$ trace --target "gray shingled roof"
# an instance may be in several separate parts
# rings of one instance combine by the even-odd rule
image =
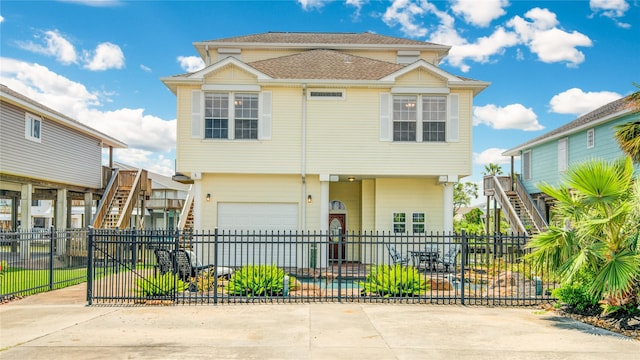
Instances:
[[[422,46],[429,45],[439,45],[439,44],[382,35],[367,32],[359,33],[336,33],[314,32],[267,32],[265,33],[210,40],[210,42],[223,43],[271,43],[294,44],[347,44],[352,45],[356,44],[369,45],[418,45]]]
[[[598,108],[562,126],[526,142],[504,152],[505,155],[515,155],[513,154],[509,154],[527,148],[530,144],[539,143],[548,138],[552,138],[557,135],[566,133],[570,133],[574,129],[580,128],[588,124],[625,110],[627,108],[626,103],[627,96],[619,99]]]
[[[403,68],[403,65],[381,61],[363,57],[355,56],[331,50],[310,50],[297,54],[254,62],[247,64],[275,79],[318,79],[341,80],[377,80]]]

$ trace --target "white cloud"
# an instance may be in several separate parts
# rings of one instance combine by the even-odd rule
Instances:
[[[568,66],[576,66],[584,61],[584,54],[576,48],[579,47],[588,47],[592,46],[592,42],[587,36],[576,31],[570,33],[560,29],[557,27],[559,23],[555,14],[546,9],[534,8],[526,13],[524,17],[532,21],[528,21],[518,16],[516,16],[507,23],[507,26],[513,28],[523,43],[545,63],[566,62]]]
[[[167,121],[151,115],[144,114],[144,109],[132,109],[126,108],[110,111],[104,111],[99,109],[102,99],[110,94],[87,91],[85,86],[59,75],[40,65],[7,58],[0,58],[0,82],[18,92],[78,121],[94,128],[103,133],[127,143],[130,149],[152,152],[171,152],[175,150],[176,134],[176,123],[175,119]],[[149,168],[155,164],[156,160],[149,162]]]
[[[599,107],[623,97],[619,93],[605,91],[595,92],[584,92],[583,90],[576,88],[572,88],[554,96],[550,101],[551,111],[557,113],[566,114],[583,115]]]
[[[537,116],[531,108],[526,108],[520,104],[513,104],[502,107],[498,107],[492,104],[482,106],[473,107],[473,126],[483,124],[495,129],[517,129],[527,131],[536,131],[544,128],[538,121]]]
[[[4,22],[4,18],[1,14],[0,16],[0,23],[3,23]]]
[[[97,71],[102,71],[114,68],[116,69],[120,69],[124,67],[125,62],[123,53],[119,46],[108,42],[106,42],[98,45],[93,53],[85,51],[85,55],[86,63],[84,67],[90,70]]]
[[[332,0],[297,0],[298,3],[302,6],[303,10],[319,9]]]
[[[494,148],[489,148],[480,153],[473,153],[473,160],[475,164],[481,165],[496,164],[501,165],[506,164],[510,164],[510,157],[504,156],[501,154],[508,149]]]
[[[159,154],[144,150],[136,149],[118,149],[115,154],[116,160],[124,164],[136,167],[144,168],[146,170],[166,176],[170,176],[174,175],[174,163],[172,159],[166,158],[163,154]]]
[[[66,65],[72,64],[77,62],[78,57],[75,49],[71,42],[64,38],[62,34],[60,34],[58,30],[51,30],[43,33],[43,39],[44,44],[37,44],[31,41],[18,43],[23,49],[48,56],[52,56],[56,58],[56,60]],[[39,35],[35,37],[39,38]]]
[[[480,1],[476,0],[451,0],[451,8],[455,14],[460,15],[464,18],[467,23],[482,27],[487,27],[493,21],[506,13],[503,8],[509,5],[509,0],[484,0]]]
[[[417,18],[429,12],[437,11],[436,7],[424,0],[414,2],[410,0],[394,0],[391,6],[387,8],[383,16],[383,20],[387,25],[392,27],[396,25],[400,25],[401,31],[411,37],[424,37],[427,33],[427,29],[421,25],[421,23]]]
[[[625,28],[631,27],[631,25],[627,23],[618,22],[618,18],[624,17],[626,12],[629,8],[629,3],[625,0],[590,0],[590,8],[596,13],[601,13],[603,16],[611,18],[618,26]]]
[[[152,72],[151,68],[148,67],[143,64],[140,64],[140,69],[141,69],[146,72],[150,73]]]
[[[492,56],[498,54],[502,54],[506,48],[516,45],[518,42],[518,37],[514,33],[505,31],[503,27],[498,27],[493,34],[487,37],[481,37],[477,39],[475,43],[467,43],[463,39],[458,43],[454,43],[447,58],[447,62],[453,66],[460,68],[463,72],[467,72],[471,68],[464,62],[469,59],[479,63],[486,63],[490,61]],[[437,37],[435,40],[439,40]]]
[[[190,73],[198,71],[204,68],[205,64],[203,60],[199,57],[195,56],[187,56],[189,57],[182,56],[178,56],[177,60],[180,64],[181,68],[185,71]]]

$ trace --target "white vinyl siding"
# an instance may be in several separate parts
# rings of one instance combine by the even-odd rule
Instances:
[[[557,160],[558,166],[558,170],[559,172],[563,172],[567,170],[568,164],[568,140],[567,138],[563,138],[558,141],[558,156]]]
[[[0,150],[0,168],[3,173],[7,173],[26,178],[41,179],[45,181],[78,186],[91,189],[100,189],[102,185],[102,144],[101,139],[85,134],[45,117],[40,117],[40,126],[41,142],[36,142],[25,138],[25,109],[17,107],[4,101],[0,101],[0,112],[2,116]]]

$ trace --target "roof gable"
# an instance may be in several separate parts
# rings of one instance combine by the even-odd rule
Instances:
[[[355,56],[332,50],[319,50],[310,50],[297,54],[253,62],[248,64],[257,70],[275,79],[312,79],[335,80],[377,80],[404,67],[403,65],[380,61],[363,57]]]

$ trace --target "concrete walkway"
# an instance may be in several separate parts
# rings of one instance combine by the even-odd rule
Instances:
[[[32,296],[0,306],[0,359],[302,359],[626,359],[636,358],[640,352],[640,342],[626,337],[532,308],[500,308],[445,305],[414,305],[330,303],[309,304],[169,306],[126,307],[86,306],[84,284],[69,288]]]

